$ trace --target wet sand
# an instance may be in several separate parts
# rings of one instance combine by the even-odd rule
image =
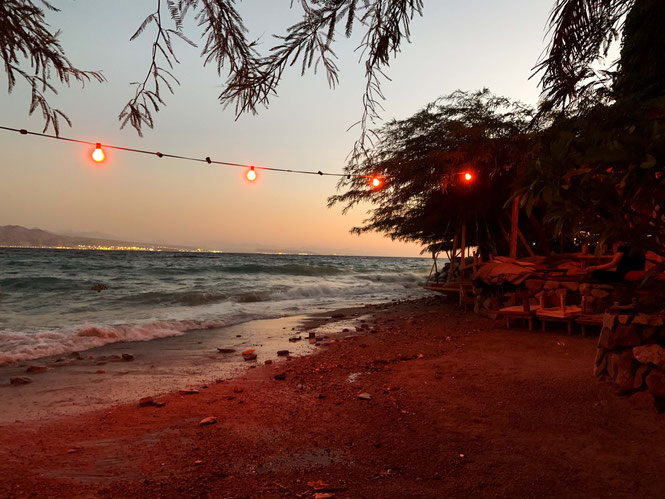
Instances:
[[[433,299],[366,308],[374,317],[357,326],[365,333],[343,332],[341,324],[328,321],[316,334],[338,333],[337,339],[316,347],[314,354],[251,369],[234,378],[211,383],[194,395],[168,394],[161,397],[165,407],[139,407],[137,401],[73,415],[0,425],[0,496],[139,497],[315,497],[316,493],[342,497],[447,497],[493,496],[510,497],[575,496],[663,497],[665,484],[661,477],[665,464],[663,416],[633,407],[627,398],[616,395],[611,387],[591,376],[596,338],[568,337],[561,330],[544,333],[502,328],[488,319],[460,312],[452,305]],[[201,419],[214,416],[216,424],[200,425]]]

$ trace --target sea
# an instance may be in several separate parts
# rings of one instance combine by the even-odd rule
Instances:
[[[186,334],[190,331],[225,327],[255,320],[308,314],[346,307],[422,296],[424,282],[432,262],[425,258],[307,255],[68,250],[0,248],[0,364],[84,350],[115,342],[142,341]]]

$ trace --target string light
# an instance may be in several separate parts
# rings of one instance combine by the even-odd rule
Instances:
[[[253,166],[247,171],[246,176],[246,178],[250,181],[255,181],[257,176],[254,168]]]
[[[373,176],[371,180],[371,184],[374,189],[378,189],[382,184],[382,179],[376,176]]]
[[[103,144],[104,148],[124,151],[129,152],[156,156],[159,158],[167,158],[206,163],[212,165],[220,165],[245,168],[250,168],[246,175],[248,180],[252,172],[255,180],[258,170],[298,174],[340,177],[373,179],[372,175],[340,173],[335,173],[319,171],[298,170],[260,166],[255,166],[244,164],[213,160],[208,156],[201,158],[179,155],[112,145],[107,144]],[[0,130],[17,132],[23,135],[28,135],[87,145],[95,146],[95,152],[93,152],[93,160],[97,149],[103,155],[102,144],[83,140],[30,131],[23,129],[14,128],[0,125]]]
[[[472,180],[473,179],[473,175],[471,173],[467,172],[465,173],[464,174],[464,179],[468,182]]]
[[[105,155],[102,149],[101,148],[101,144],[97,143],[94,150],[92,154],[92,159],[97,162],[101,162],[105,159]]]

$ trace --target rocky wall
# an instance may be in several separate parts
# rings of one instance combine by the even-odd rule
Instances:
[[[612,382],[621,394],[630,394],[632,402],[641,407],[653,408],[662,413],[665,407],[665,310],[655,314],[623,314],[608,312],[603,315],[603,325],[599,338],[593,374]]]

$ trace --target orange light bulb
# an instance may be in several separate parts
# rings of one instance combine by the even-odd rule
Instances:
[[[105,159],[105,155],[102,149],[101,148],[101,144],[97,143],[95,148],[92,154],[92,159],[96,162],[101,162]]]
[[[371,185],[375,188],[376,188],[380,187],[382,182],[380,178],[376,177],[373,177],[371,181]]]
[[[464,174],[464,179],[467,181],[471,181],[473,179],[473,175],[472,174],[467,172],[467,173]]]
[[[253,181],[256,180],[257,175],[256,174],[256,170],[255,172],[254,167],[251,167],[249,171],[246,173],[246,177],[249,181]]]

